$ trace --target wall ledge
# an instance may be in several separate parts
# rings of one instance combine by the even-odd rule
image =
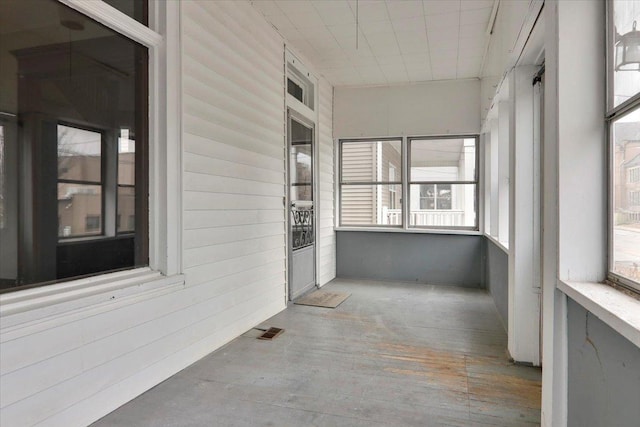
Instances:
[[[411,228],[406,229],[399,227],[357,227],[342,226],[333,228],[335,232],[378,232],[395,233],[418,234],[427,234],[450,235],[459,235],[480,236],[484,235],[481,232],[473,230],[463,230],[441,229]]]
[[[35,288],[22,290],[0,295],[0,311],[2,342],[54,326],[72,322],[79,318],[86,317],[121,306],[133,303],[184,288],[185,284],[185,275],[164,276],[159,272],[146,267],[126,271],[101,275],[83,279]]]
[[[558,280],[558,289],[596,316],[605,323],[640,348],[640,301],[606,284],[591,282],[575,282]]]
[[[495,245],[508,255],[509,255],[509,250],[507,246],[492,236],[488,234],[484,234],[484,238],[485,237]]]

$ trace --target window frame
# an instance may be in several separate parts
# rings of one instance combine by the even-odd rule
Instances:
[[[154,281],[165,276],[167,285],[184,282],[182,258],[182,186],[181,83],[180,24],[180,6],[178,2],[164,2],[149,0],[149,20],[148,27],[102,1],[68,0],[56,0],[101,24],[124,37],[140,44],[148,49],[148,84],[146,88],[148,115],[145,129],[147,133],[148,147],[147,177],[146,184],[148,195],[147,224],[148,246],[148,267],[133,267],[113,272],[105,271],[81,277],[18,287],[0,293],[0,301],[4,306],[0,312],[23,311],[59,300],[73,300],[97,293],[96,286],[103,286],[111,280],[116,288],[126,283],[132,286]],[[20,301],[20,307],[13,307],[13,301]],[[50,287],[51,283],[59,286]]]
[[[480,170],[480,135],[476,133],[459,133],[461,134],[384,137],[340,138],[335,140],[336,166],[335,172],[337,176],[335,187],[337,193],[335,210],[336,230],[372,231],[418,233],[447,234],[481,235],[480,225],[483,213],[480,208],[481,177]],[[410,212],[410,185],[424,183],[410,181],[410,140],[425,140],[428,139],[475,139],[475,181],[451,181],[425,182],[429,184],[472,184],[476,186],[474,201],[475,219],[475,225],[470,227],[438,226],[409,226]],[[400,198],[399,202],[402,221],[402,225],[364,224],[360,225],[343,223],[342,189],[343,185],[393,185],[400,185]],[[343,144],[353,142],[368,142],[384,141],[401,141],[401,159],[399,167],[399,176],[396,177],[396,181],[366,182],[351,182],[344,184],[343,179]]]
[[[100,186],[101,192],[101,203],[99,227],[99,233],[93,233],[65,236],[58,235],[58,244],[65,243],[70,243],[80,241],[84,241],[99,240],[109,236],[105,228],[105,214],[108,209],[105,202],[107,198],[106,196],[107,188],[107,168],[108,162],[107,158],[109,155],[107,147],[107,129],[101,128],[94,125],[87,125],[76,122],[61,120],[57,120],[57,127],[62,126],[100,134],[101,142],[100,164],[101,168],[100,175],[100,182],[61,179],[57,175],[57,183],[76,183],[82,185],[91,185]],[[67,279],[59,279],[59,281],[73,280],[72,277]],[[40,284],[36,283],[32,286],[39,286]]]
[[[480,163],[479,134],[467,135],[463,134],[459,135],[433,136],[416,136],[407,138],[407,159],[406,164],[407,176],[407,190],[408,208],[406,218],[410,218],[411,212],[411,185],[436,184],[435,189],[438,184],[463,185],[475,185],[474,209],[475,213],[475,220],[473,226],[433,226],[411,225],[409,220],[406,226],[410,229],[437,230],[447,230],[458,231],[460,230],[478,232],[480,231],[480,179]],[[474,181],[468,181],[463,180],[453,181],[451,180],[447,181],[413,181],[411,178],[411,141],[438,140],[445,139],[474,139],[475,152],[474,167]],[[452,202],[453,204],[453,186],[452,189]],[[437,197],[435,197],[433,202],[437,202]]]
[[[614,177],[615,173],[615,143],[613,135],[614,129],[614,124],[616,120],[640,110],[640,92],[616,106],[614,102],[615,44],[614,34],[615,30],[613,7],[614,1],[607,2],[605,17],[606,43],[606,50],[605,72],[606,78],[605,119],[607,162],[607,247],[607,270],[606,281],[620,286],[640,294],[640,283],[614,272],[614,241],[615,183]]]
[[[404,197],[401,197],[399,202],[400,206],[402,223],[398,225],[374,224],[365,224],[361,225],[355,224],[343,224],[342,189],[344,185],[351,186],[367,186],[400,185],[400,195],[404,194],[404,186],[403,181],[405,166],[405,160],[404,148],[405,142],[403,137],[386,137],[382,138],[356,138],[342,139],[338,140],[338,177],[337,181],[338,189],[338,227],[345,227],[383,229],[404,229]],[[360,181],[356,181],[344,183],[343,178],[343,149],[344,143],[368,143],[384,142],[386,141],[399,141],[401,145],[400,160],[400,180],[392,181],[374,181],[368,182]]]

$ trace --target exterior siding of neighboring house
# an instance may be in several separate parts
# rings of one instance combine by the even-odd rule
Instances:
[[[388,143],[377,144],[370,142],[354,142],[344,143],[343,148],[348,150],[348,156],[343,157],[342,168],[348,170],[349,181],[366,182],[388,182],[390,178],[390,168],[395,168],[395,180],[399,182],[401,170],[401,153]],[[391,202],[390,185],[360,185],[356,186],[344,185],[340,187],[342,192],[342,212],[341,225],[350,225],[385,224],[385,209],[391,208]],[[399,184],[396,188],[396,208],[400,209],[401,197],[401,192]]]

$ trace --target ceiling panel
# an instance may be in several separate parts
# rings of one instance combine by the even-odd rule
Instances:
[[[401,1],[396,1],[392,6],[388,7],[388,12],[390,17],[392,21],[400,20],[406,18],[411,18],[421,16],[424,14],[422,0],[403,0]]]
[[[425,15],[434,15],[441,14],[449,12],[459,12],[461,9],[460,0],[423,0],[423,4]],[[474,0],[466,0],[469,1],[476,1]]]
[[[335,85],[369,85],[449,79],[479,77],[487,40],[486,30],[495,0],[252,0],[252,4],[277,28],[289,44],[307,56],[317,70]],[[356,16],[359,26],[356,39]]]

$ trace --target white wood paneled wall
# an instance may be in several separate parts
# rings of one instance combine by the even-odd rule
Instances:
[[[285,176],[284,44],[282,38],[248,2],[232,1],[181,1],[182,141],[168,141],[183,146],[183,276],[169,279],[151,271],[147,283],[81,300],[75,300],[2,317],[1,325],[0,404],[2,426],[50,425],[54,426],[87,425],[285,308]],[[322,285],[335,277],[334,193],[332,116],[333,87],[321,78],[319,90],[319,152],[320,171],[319,278]]]
[[[192,1],[183,3],[183,86],[184,206],[184,269],[188,284],[206,289],[219,286],[221,292],[241,274],[245,277],[235,288],[247,288],[235,304],[252,304],[257,311],[263,302],[279,298],[283,309],[285,290],[285,217],[283,202],[285,194],[283,44],[279,36],[247,2],[229,2]],[[245,329],[255,326],[247,324]]]
[[[334,151],[333,128],[333,88],[325,79],[319,79],[319,113],[318,117],[319,139],[319,198],[320,203],[318,239],[319,249],[319,270],[318,279],[321,286],[327,283],[336,277],[336,250],[334,224],[334,188]]]

